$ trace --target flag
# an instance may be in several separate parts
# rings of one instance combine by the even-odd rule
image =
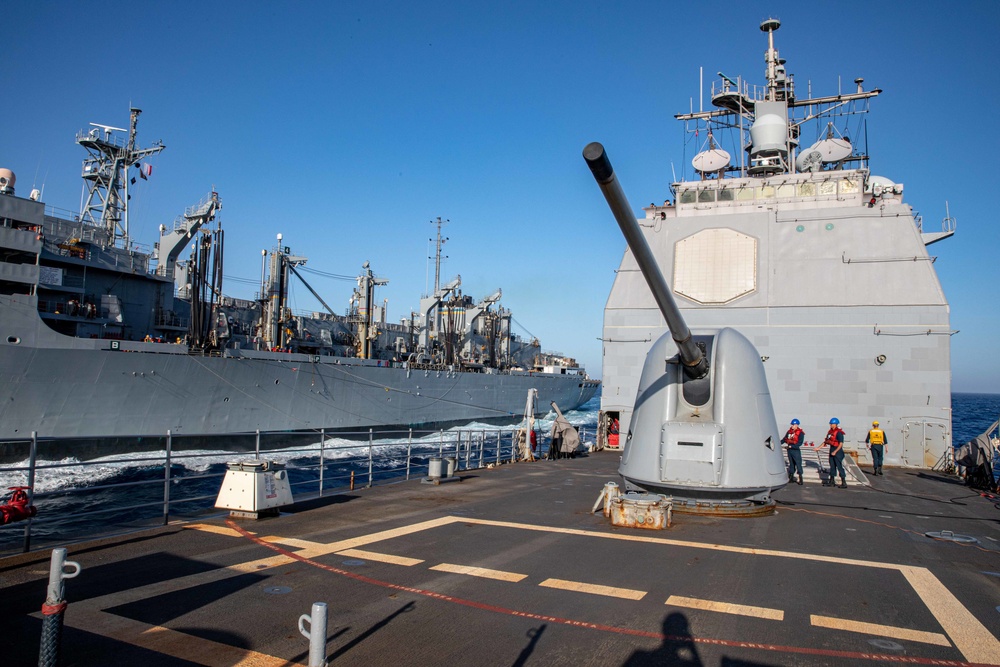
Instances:
[[[151,175],[152,169],[152,165],[148,164],[143,164],[137,163],[136,165],[139,170],[139,174],[142,179],[146,180],[149,175]]]
[[[137,184],[136,183],[136,179],[137,178],[133,177],[130,179],[130,183],[133,185]]]

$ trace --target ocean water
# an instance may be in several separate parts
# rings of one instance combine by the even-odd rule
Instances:
[[[169,484],[165,483],[164,452],[146,452],[105,457],[88,461],[84,468],[72,458],[46,464],[59,466],[37,471],[35,483],[36,503],[39,514],[31,523],[30,548],[35,549],[162,524],[165,487],[169,487],[171,519],[218,513],[212,508],[228,461],[252,458],[252,454],[210,450],[174,452],[171,461]],[[443,454],[458,457],[460,470],[496,461],[497,455],[496,426],[474,423],[444,431],[425,434],[408,441],[406,436],[376,440],[373,459],[369,465],[367,441],[328,438],[323,447],[324,494],[343,492],[349,486],[352,473],[359,488],[367,485],[370,464],[375,485],[405,480],[407,452],[411,454],[411,479],[426,475],[428,459]],[[953,443],[960,446],[981,433],[1000,417],[1000,394],[953,393]],[[293,494],[298,498],[317,496],[319,489],[320,443],[316,440],[290,449],[271,450],[263,457],[287,466]],[[599,395],[578,409],[566,413],[567,419],[581,430],[584,444],[594,441],[600,403]],[[0,527],[0,556],[21,552],[25,542],[25,522]],[[0,490],[26,483],[26,473],[8,470],[28,464],[0,465]],[[554,414],[535,422],[541,450],[546,451]],[[503,433],[503,455],[509,460],[511,424]]]

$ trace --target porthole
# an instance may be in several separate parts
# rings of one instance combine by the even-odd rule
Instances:
[[[224,402],[228,403],[230,399],[228,398],[230,397],[225,397],[224,400]]]
[[[805,229],[806,228],[802,225],[798,225],[796,228],[796,231],[799,232],[803,232]]]
[[[280,381],[279,379],[275,379],[274,384],[277,385],[278,385]]]
[[[19,337],[15,336],[8,336],[7,339],[7,343],[16,345],[21,342]]]

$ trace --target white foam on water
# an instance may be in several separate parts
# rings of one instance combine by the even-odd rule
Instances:
[[[166,456],[165,450],[114,454],[81,462],[73,456],[57,461],[39,461],[35,479],[35,494],[111,483],[118,477],[143,469],[162,469]],[[485,434],[485,448],[494,446],[497,431],[502,433],[505,443],[518,426],[499,427],[481,422],[472,422],[438,431],[421,431],[411,439],[406,431],[399,431],[396,437],[372,439],[373,455],[379,468],[405,466],[407,448],[414,454],[426,456],[439,453],[455,456],[459,433],[463,434],[459,456],[464,459],[470,435],[473,441],[470,459],[478,462],[479,443]],[[171,465],[192,473],[203,473],[230,462],[252,460],[256,455],[251,451],[206,450],[174,450],[171,455]],[[367,459],[369,442],[328,436],[322,448],[324,461]],[[295,459],[319,457],[321,448],[318,437],[315,443],[261,452],[262,459],[284,464]],[[29,460],[0,466],[0,495],[9,487],[27,485],[28,470],[10,470],[29,467]],[[585,407],[595,408],[568,411],[563,415],[575,426],[593,424],[597,418],[597,401],[591,401]],[[535,420],[535,428],[544,437],[548,436],[556,417],[553,410],[546,415]],[[55,463],[58,467],[46,468]]]

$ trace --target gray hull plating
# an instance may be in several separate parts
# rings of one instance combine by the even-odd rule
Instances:
[[[0,439],[23,438],[35,430],[39,437],[99,437],[177,434],[215,435],[235,432],[336,429],[376,426],[409,426],[521,416],[529,387],[539,389],[539,406],[553,401],[569,410],[593,397],[597,384],[578,377],[528,373],[477,373],[406,369],[294,354],[244,353],[240,356],[215,357],[102,350],[44,349],[8,345],[0,347]]]

